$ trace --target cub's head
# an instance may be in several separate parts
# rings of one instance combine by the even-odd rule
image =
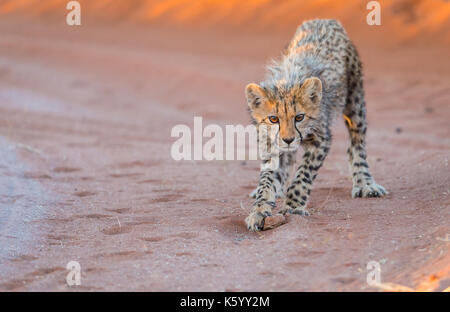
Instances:
[[[251,115],[256,125],[265,125],[270,129],[271,135],[271,143],[281,151],[293,151],[299,148],[301,142],[314,128],[318,121],[320,110],[320,102],[322,98],[322,84],[319,78],[314,77],[306,79],[301,85],[296,85],[289,87],[283,87],[263,88],[253,82],[246,86],[246,95]]]

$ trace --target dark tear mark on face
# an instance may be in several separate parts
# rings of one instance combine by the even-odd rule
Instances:
[[[298,133],[300,137],[300,142],[304,141],[303,140],[303,137],[301,133],[297,127],[297,125],[295,122],[294,126],[295,124],[295,128]]]

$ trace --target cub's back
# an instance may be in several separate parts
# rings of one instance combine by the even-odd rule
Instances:
[[[301,59],[313,56],[324,65],[332,66],[336,74],[346,75],[346,58],[350,49],[351,43],[343,26],[336,20],[327,20],[317,19],[307,21],[301,24],[298,28],[286,51],[288,57]]]

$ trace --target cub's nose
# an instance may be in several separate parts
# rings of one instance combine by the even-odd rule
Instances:
[[[292,143],[293,142],[295,138],[283,138],[283,141],[288,144]]]

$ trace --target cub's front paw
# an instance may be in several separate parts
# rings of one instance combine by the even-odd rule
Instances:
[[[250,199],[251,198],[256,198],[258,193],[257,194],[258,188],[255,189],[249,194]],[[277,198],[280,198],[284,197],[284,196],[283,192],[277,189],[277,190],[275,194],[276,199]]]
[[[384,188],[383,186],[379,185],[374,182],[372,182],[372,183],[364,185],[357,185],[353,187],[352,192],[352,196],[353,198],[360,197],[381,197],[387,194],[387,192]]]
[[[305,207],[302,207],[292,208],[288,206],[285,206],[285,208],[281,209],[279,213],[283,214],[284,215],[288,213],[291,214],[295,214],[305,216],[310,216],[310,214]]]
[[[272,205],[268,204],[264,203],[266,204],[262,204],[259,206],[255,206],[252,211],[249,215],[245,220],[247,227],[250,231],[258,231],[263,230],[265,218],[269,216],[272,216]]]

